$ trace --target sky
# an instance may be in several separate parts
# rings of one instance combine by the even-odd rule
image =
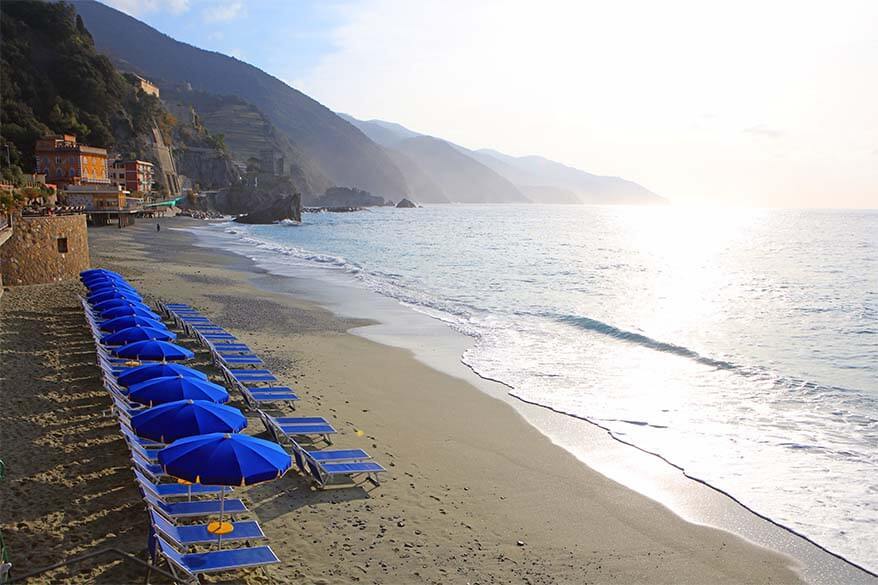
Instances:
[[[235,56],[283,80],[332,109],[362,118],[387,120],[473,148],[491,148],[518,156],[536,154],[597,174],[621,176],[636,181],[679,204],[774,207],[878,207],[878,3],[871,0],[706,2],[699,0],[538,1],[289,0],[110,0],[106,1],[179,40]]]

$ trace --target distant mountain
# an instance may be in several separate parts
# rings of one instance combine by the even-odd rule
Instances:
[[[215,94],[237,96],[254,105],[319,167],[320,173],[338,185],[360,188],[396,200],[409,194],[404,176],[381,148],[353,126],[316,101],[253,66],[222,54],[203,50],[176,40],[121,12],[91,0],[76,0],[73,4],[93,36],[98,49],[113,56],[120,64],[158,82],[189,83],[193,89]],[[322,177],[307,177],[310,182],[318,184]]]
[[[422,135],[395,123],[378,120],[361,121],[346,114],[340,114],[375,142],[383,146],[405,176],[415,201],[426,203],[462,202],[467,203],[494,203],[525,202],[529,201],[518,188],[503,177],[469,156],[457,146],[440,139]]]
[[[338,113],[338,115],[358,128],[372,140],[378,144],[386,146],[391,146],[404,140],[423,135],[406,128],[399,124],[375,119],[366,121],[359,120],[348,114],[342,113]]]
[[[489,203],[528,202],[528,200],[515,185],[484,165],[460,152],[448,143],[440,139],[426,136],[417,136],[395,144],[394,149],[411,159],[435,184],[439,185],[444,193],[452,202],[469,203]]]
[[[638,184],[621,178],[596,175],[537,156],[515,157],[496,151],[487,149],[474,151],[450,142],[445,142],[461,154],[481,164],[512,183],[528,200],[539,203],[647,204],[664,204],[666,200]],[[399,148],[401,144],[415,136],[424,136],[395,123],[378,120],[361,121],[347,115],[342,115],[374,141],[389,149]]]
[[[440,184],[426,172],[409,156],[392,148],[385,148],[388,154],[403,174],[409,187],[412,199],[420,203],[450,203],[450,199]]]
[[[618,177],[596,175],[538,156],[515,157],[491,150],[470,151],[473,158],[502,174],[515,184],[530,187],[552,187],[574,193],[581,202],[596,204],[665,204],[666,200],[638,184]]]

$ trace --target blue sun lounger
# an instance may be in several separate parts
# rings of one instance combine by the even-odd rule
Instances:
[[[232,492],[231,488],[218,486],[208,486],[196,484],[190,485],[185,485],[177,483],[157,484],[152,481],[143,474],[140,470],[135,468],[133,471],[138,482],[144,489],[147,489],[161,499],[178,498],[189,498],[190,496],[211,495],[219,494],[224,491],[228,494]]]
[[[158,552],[170,565],[172,573],[179,577],[181,572],[191,583],[198,583],[198,575],[210,573],[225,572],[248,568],[263,567],[281,562],[269,546],[264,546],[212,551],[200,553],[180,553],[160,535],[156,535]]]
[[[253,354],[252,348],[244,344],[210,344],[210,350],[215,353],[224,356],[228,355],[247,354]]]
[[[219,354],[218,357],[224,363],[230,365],[264,365],[264,361],[256,355],[227,355]]]
[[[375,485],[379,485],[378,473],[387,472],[382,466],[372,460],[371,456],[361,449],[313,450],[306,450],[293,440],[292,445],[293,457],[299,469],[321,488],[325,487],[332,481],[340,477],[346,477],[354,482],[354,476],[365,475],[367,480]]]
[[[220,503],[219,499],[167,503],[151,492],[144,490],[143,495],[149,507],[156,510],[172,520],[207,516],[218,515],[220,510]],[[225,499],[223,505],[224,514],[234,515],[249,511],[240,499]]]
[[[294,402],[300,400],[291,388],[283,386],[275,386],[252,388],[245,386],[241,386],[240,389],[245,401],[250,405],[256,407],[261,404],[272,403],[288,403],[291,408],[295,411],[295,406]]]
[[[295,442],[295,437],[321,438],[329,444],[333,443],[329,435],[338,433],[323,417],[274,417],[259,409],[260,418],[267,429],[279,444],[284,439]]]
[[[153,483],[169,477],[164,472],[160,465],[151,463],[132,450],[131,453],[131,459],[137,471],[138,470],[150,478]]]
[[[226,333],[219,334],[199,334],[199,338],[200,338],[206,343],[217,340],[234,340],[238,339],[234,335]]]
[[[208,532],[207,525],[195,525],[177,526],[153,510],[150,510],[151,521],[156,531],[173,544],[177,548],[184,549],[189,546],[204,544],[215,544],[218,539],[217,535]],[[223,536],[223,542],[262,540],[267,538],[256,521],[241,521],[232,523],[233,531]]]

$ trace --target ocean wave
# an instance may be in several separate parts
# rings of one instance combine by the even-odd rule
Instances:
[[[693,350],[676,344],[660,341],[643,334],[622,329],[601,321],[583,316],[568,315],[552,316],[560,322],[628,342],[638,344],[655,350],[673,354],[691,359],[700,363],[720,369],[734,370],[740,368],[736,364],[723,360],[716,359],[704,356]]]

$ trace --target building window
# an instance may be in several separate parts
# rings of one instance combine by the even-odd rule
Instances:
[[[57,245],[59,253],[65,254],[68,253],[68,241],[66,237],[59,237],[57,240]]]

